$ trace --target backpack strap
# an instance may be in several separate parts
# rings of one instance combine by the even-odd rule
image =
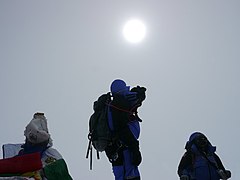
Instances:
[[[218,171],[219,167],[218,167],[217,163],[213,163],[212,161],[210,161],[210,159],[207,156],[205,152],[200,152],[204,158],[209,162],[210,165],[217,169]],[[214,156],[213,157],[214,157]],[[215,159],[215,158],[214,158]]]
[[[113,108],[118,110],[124,112],[128,113],[130,116],[135,116],[138,121],[141,122],[143,121],[139,118],[137,110],[138,105],[133,106],[130,110],[124,109],[111,104],[112,103],[107,103],[106,105]]]
[[[125,112],[130,114],[134,113],[130,110],[127,110],[116,106],[111,104],[112,103],[107,103],[105,104],[116,109],[120,111]]]
[[[93,163],[92,158],[92,152],[93,146],[92,148],[93,144],[92,146],[92,141],[90,137],[91,136],[88,137],[89,141],[87,151],[87,152],[86,156],[87,160],[90,154],[90,170],[92,170],[92,163],[93,165],[92,161]],[[98,159],[100,159],[99,151],[96,150],[97,158]]]

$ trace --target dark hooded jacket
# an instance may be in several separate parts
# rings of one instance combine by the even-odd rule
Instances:
[[[200,180],[220,180],[220,176],[217,171],[220,169],[225,171],[225,169],[220,159],[216,153],[216,147],[211,145],[211,143],[207,140],[206,136],[201,133],[197,132],[195,132],[190,136],[189,140],[186,145],[186,150],[187,150],[181,159],[178,168],[178,174],[180,178],[182,174],[183,175],[187,175],[191,178],[189,179]],[[207,142],[206,146],[203,151],[197,146],[196,139],[200,137],[202,137],[206,138]]]

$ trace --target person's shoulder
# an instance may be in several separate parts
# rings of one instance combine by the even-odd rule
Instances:
[[[192,158],[194,155],[195,154],[191,151],[189,150],[185,152],[183,156],[185,158]]]

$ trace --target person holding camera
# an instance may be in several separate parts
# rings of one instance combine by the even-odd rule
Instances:
[[[108,113],[108,120],[109,126],[111,130],[117,139],[113,144],[106,149],[106,154],[112,164],[112,167],[115,178],[115,180],[124,180],[128,179],[135,180],[140,180],[140,173],[138,167],[142,160],[141,151],[140,153],[139,143],[138,139],[140,134],[140,122],[142,121],[138,116],[137,110],[142,104],[146,97],[145,93],[146,89],[145,87],[136,86],[131,89],[124,81],[120,79],[115,79],[111,84],[110,88],[112,96],[112,100],[109,104]]]

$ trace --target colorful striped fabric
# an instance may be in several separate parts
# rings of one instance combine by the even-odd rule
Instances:
[[[22,174],[28,172],[30,172],[42,169],[42,164],[41,157],[40,153],[31,153],[33,154],[28,154],[4,159],[0,159],[0,174],[15,174],[13,173]]]

